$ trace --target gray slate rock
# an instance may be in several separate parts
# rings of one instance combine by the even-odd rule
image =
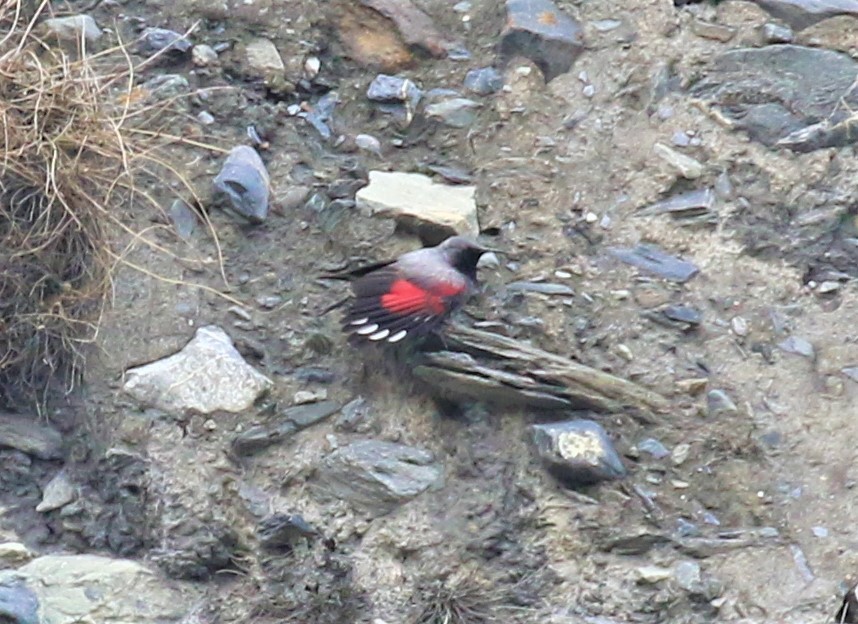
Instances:
[[[182,239],[187,240],[193,235],[198,221],[195,213],[189,205],[184,200],[176,199],[171,205],[169,212],[170,217],[176,231]]]
[[[809,151],[815,141],[824,146],[828,137],[802,137],[798,132],[825,121],[830,126],[814,130],[838,132],[830,127],[846,122],[858,106],[858,89],[852,88],[858,70],[858,63],[847,55],[828,50],[791,45],[772,45],[761,48],[746,48],[727,51],[716,58],[711,65],[707,76],[692,87],[691,94],[712,102],[739,129],[747,132],[751,138],[768,146],[773,146],[785,139],[785,146],[798,151]],[[858,141],[858,135],[849,136],[841,140]]]
[[[76,489],[69,476],[65,470],[60,470],[45,487],[42,500],[36,507],[37,512],[44,513],[62,508],[76,498]]]
[[[575,420],[562,422],[534,425],[530,427],[533,442],[540,458],[548,471],[564,483],[572,487],[591,485],[603,481],[621,478],[626,475],[626,470],[607,433],[601,425],[591,420]]]
[[[142,404],[173,414],[201,413],[206,414],[218,411],[238,413],[248,409],[258,397],[272,387],[272,382],[245,362],[227,334],[215,325],[198,328],[194,337],[180,352],[158,361],[127,371],[124,390]]]
[[[378,74],[373,80],[369,86],[366,95],[369,100],[381,103],[402,103],[409,102],[412,107],[416,107],[422,97],[422,92],[412,80],[398,76],[383,74]]]
[[[9,578],[0,582],[0,621],[9,624],[41,624],[38,612],[39,604],[37,596],[21,581],[13,578]]]
[[[858,0],[753,0],[762,8],[775,17],[785,22],[795,29],[800,30],[808,27],[828,18],[843,15],[847,15],[858,18]]]
[[[214,180],[215,189],[229,198],[231,206],[237,213],[252,223],[262,223],[267,217],[269,208],[270,178],[264,163],[256,150],[249,146],[241,145],[232,149],[226,159],[220,172]]]
[[[441,485],[443,478],[443,468],[429,451],[396,443],[373,440],[361,440],[340,448],[328,455],[320,468],[314,489],[322,498],[347,501],[356,508],[378,516],[386,514],[432,487]]]
[[[549,0],[506,0],[507,20],[502,34],[501,54],[506,57],[519,55],[529,59],[539,67],[547,82],[567,72],[584,49],[583,30],[578,22],[559,10],[557,6]]]
[[[61,433],[53,428],[35,422],[35,417],[23,417],[15,415],[0,413],[0,448],[13,448],[37,458],[47,460],[63,458],[63,442]]]
[[[79,40],[82,34],[87,43],[93,43],[102,37],[102,32],[92,17],[88,15],[71,15],[69,16],[51,18],[44,21],[41,26],[46,32],[62,41],[72,41]]]
[[[248,455],[283,441],[287,439],[297,432],[330,416],[340,410],[339,404],[333,401],[321,401],[321,402],[299,405],[285,410],[276,423],[269,424],[253,427],[235,437],[232,444],[233,450],[239,455]]]
[[[436,119],[448,126],[456,128],[466,128],[471,126],[476,119],[476,115],[477,109],[481,106],[478,102],[465,98],[454,97],[450,99],[444,100],[427,105],[425,109],[425,113],[427,117]]]
[[[303,540],[311,539],[318,536],[319,532],[300,515],[296,514],[276,514],[266,518],[259,523],[257,533],[260,543],[264,548],[273,550],[282,549],[290,549]]]
[[[464,87],[468,90],[479,95],[488,95],[499,92],[503,88],[504,82],[502,74],[493,67],[487,67],[470,70],[466,75],[464,81]]]
[[[13,624],[76,624],[82,622],[97,622],[101,624],[164,624],[182,621],[190,607],[190,602],[178,591],[162,580],[150,569],[134,561],[82,554],[78,555],[54,555],[41,557],[14,571],[0,573],[0,615],[5,615],[4,609],[10,612]],[[15,582],[23,583],[22,588],[15,588]]]
[[[621,261],[669,280],[684,283],[699,273],[699,268],[691,263],[669,255],[654,245],[641,244],[633,248],[610,248],[609,252]]]
[[[138,52],[145,55],[151,55],[163,51],[165,54],[178,56],[186,54],[190,51],[193,45],[188,39],[179,33],[168,29],[153,27],[147,27],[142,31],[137,47]]]

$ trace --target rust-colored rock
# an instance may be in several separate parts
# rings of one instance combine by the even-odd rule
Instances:
[[[413,64],[412,47],[437,58],[445,57],[451,44],[438,30],[430,17],[407,0],[339,0],[333,4],[331,16],[340,39],[350,56],[358,63],[388,72],[394,72]]]

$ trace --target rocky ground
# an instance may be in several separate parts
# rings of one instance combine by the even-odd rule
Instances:
[[[138,214],[150,242],[130,241],[81,388],[55,401],[46,417],[0,414],[0,620],[15,622],[461,622],[822,622],[832,620],[858,565],[854,511],[858,303],[857,276],[858,3],[770,0],[675,5],[664,0],[618,5],[606,2],[379,0],[233,2],[108,0],[56,3],[48,30],[86,34],[94,50],[125,40],[138,61],[157,54],[134,75],[133,95],[170,102],[163,129],[186,139],[174,152],[176,166],[200,196],[173,203],[166,187],[147,190],[164,201],[165,215]],[[482,389],[483,401],[462,398],[414,376],[409,363],[351,346],[339,332],[337,314],[318,314],[346,290],[319,274],[436,242],[451,232],[478,233],[508,254],[489,258],[479,273],[486,287],[457,322],[506,336],[536,354],[525,372],[545,383],[548,354],[635,382],[666,401],[646,406],[536,409],[518,394]],[[597,468],[580,464],[590,453],[602,458]]]

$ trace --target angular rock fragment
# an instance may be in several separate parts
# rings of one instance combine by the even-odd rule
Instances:
[[[533,61],[541,70],[547,82],[568,71],[576,59],[584,50],[583,31],[578,22],[559,10],[551,0],[506,0],[507,18],[500,46],[501,54],[506,57],[520,55]]]
[[[534,425],[530,427],[533,442],[540,458],[549,472],[566,484],[572,487],[591,485],[602,481],[622,478],[627,473],[620,457],[603,427],[593,420],[574,420],[563,422]]]
[[[703,167],[701,163],[695,159],[679,152],[661,143],[654,144],[654,152],[667,163],[673,167],[686,179],[698,179],[703,173]]]
[[[76,496],[75,486],[71,481],[68,474],[65,470],[61,470],[45,487],[42,500],[36,507],[37,512],[43,513],[58,509],[63,507],[74,500]]]
[[[22,416],[0,413],[0,448],[12,448],[41,459],[49,460],[62,458],[63,454],[63,442],[61,433],[54,428],[37,423],[34,416]]]
[[[48,19],[41,23],[41,27],[47,34],[52,35],[61,41],[73,41],[78,40],[82,37],[89,43],[93,43],[102,37],[102,32],[92,17],[88,15],[69,15],[71,16],[57,17]]]
[[[404,227],[418,233],[428,242],[439,242],[448,236],[458,234],[475,236],[479,234],[475,196],[476,187],[463,185],[452,186],[437,183],[427,176],[420,174],[396,172],[369,171],[369,184],[356,193],[357,207],[371,214],[393,218]]]
[[[257,152],[252,147],[241,145],[232,149],[214,181],[215,189],[228,197],[231,207],[241,216],[253,223],[262,223],[267,216],[269,207],[270,179],[265,165]]]
[[[669,255],[654,245],[641,244],[633,248],[610,248],[609,252],[623,262],[673,281],[684,283],[696,275],[700,269],[691,263]]]
[[[340,407],[335,401],[322,401],[315,403],[296,406],[285,410],[276,423],[257,426],[249,429],[236,436],[232,443],[233,450],[239,455],[247,455],[281,442],[288,438],[297,432],[330,416],[339,411]]]
[[[486,67],[470,70],[466,75],[463,83],[465,88],[470,91],[479,95],[489,95],[500,91],[503,87],[504,83],[503,76],[499,71],[492,67]]]
[[[271,40],[260,37],[249,41],[244,45],[245,60],[248,70],[259,77],[268,80],[285,73],[285,65],[275,44]]]
[[[294,514],[276,514],[266,518],[260,522],[257,531],[260,542],[263,547],[271,550],[292,548],[301,541],[319,536],[319,532],[300,515]]]
[[[481,105],[475,101],[465,98],[455,97],[430,104],[426,106],[425,111],[426,116],[431,119],[436,119],[448,126],[456,128],[466,128],[471,126],[476,119],[476,111]]]
[[[181,34],[168,29],[152,27],[147,27],[142,31],[137,47],[138,52],[145,55],[151,55],[161,52],[169,55],[180,56],[187,54],[194,45],[188,39]]]
[[[180,352],[161,360],[127,371],[125,384],[123,389],[141,403],[172,414],[184,414],[193,412],[206,414],[218,411],[239,412],[248,409],[259,396],[271,387],[272,382],[245,362],[226,333],[215,325],[199,328],[194,337]]]
[[[373,440],[361,440],[335,450],[325,458],[318,472],[318,477],[313,486],[318,495],[323,498],[348,501],[354,507],[377,516],[386,514],[432,487],[441,485],[443,478],[443,468],[429,451],[395,443]]]

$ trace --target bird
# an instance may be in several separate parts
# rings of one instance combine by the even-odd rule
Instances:
[[[469,237],[457,235],[448,238],[436,246],[413,250],[394,259],[368,265],[337,275],[328,274],[324,277],[350,280],[352,296],[324,309],[323,313],[350,302],[342,323],[343,330],[355,338],[372,342],[393,344],[435,332],[477,289],[477,264],[484,253],[500,251],[483,246]]]

